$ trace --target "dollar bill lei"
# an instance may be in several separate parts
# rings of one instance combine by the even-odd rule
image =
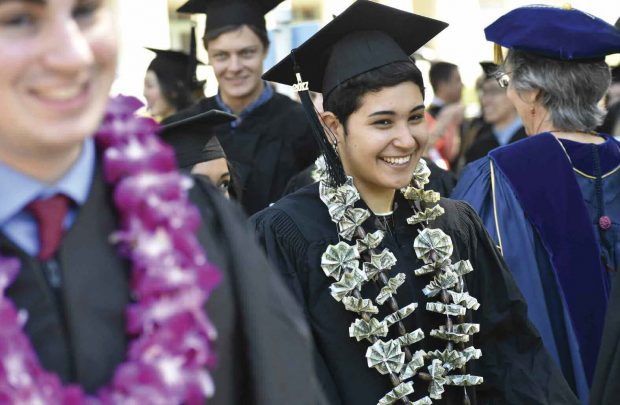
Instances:
[[[452,263],[453,244],[451,238],[440,229],[430,228],[428,224],[443,214],[444,210],[438,203],[440,194],[423,188],[429,182],[430,170],[422,158],[417,165],[409,186],[400,190],[415,212],[407,221],[410,225],[422,227],[412,246],[416,255],[425,264],[413,272],[415,276],[433,275],[432,281],[423,288],[424,296],[435,299],[422,309],[414,302],[401,307],[395,297],[398,288],[404,284],[408,274],[400,273],[390,278],[385,273],[397,263],[397,258],[389,249],[381,247],[384,233],[380,230],[368,234],[361,225],[372,215],[366,208],[353,208],[360,196],[350,176],[342,186],[331,187],[326,180],[323,162],[318,159],[314,174],[320,179],[319,192],[333,222],[337,225],[340,242],[328,246],[321,259],[321,267],[326,275],[336,280],[330,287],[332,297],[344,305],[346,310],[356,313],[359,317],[349,327],[349,336],[357,341],[366,341],[371,343],[366,352],[367,365],[391,380],[394,388],[378,401],[378,405],[386,405],[398,402],[413,405],[428,405],[441,398],[446,386],[464,386],[463,403],[470,404],[466,387],[483,383],[483,377],[467,374],[467,362],[481,357],[481,351],[470,345],[470,337],[479,331],[479,325],[465,322],[467,312],[479,309],[479,302],[467,292],[463,276],[473,270],[468,259]],[[430,331],[430,338],[446,341],[446,349],[430,351],[415,350],[415,345],[427,337],[421,328],[409,332],[401,321],[418,309],[446,315],[446,323]],[[414,391],[414,377],[429,384],[427,395],[415,402],[408,398]],[[381,289],[376,297],[362,297],[361,286],[374,281]],[[390,309],[390,315],[382,319],[375,318],[382,304]],[[397,328],[399,335],[397,339],[385,340],[391,328]]]

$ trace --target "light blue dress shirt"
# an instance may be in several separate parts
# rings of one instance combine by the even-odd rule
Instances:
[[[78,207],[84,204],[89,193],[94,173],[96,160],[94,139],[86,139],[78,159],[62,178],[53,184],[45,184],[10,167],[0,161],[0,190],[2,190],[2,197],[0,201],[0,230],[11,240],[31,256],[37,255],[39,248],[39,244],[37,225],[33,216],[24,209],[28,203],[37,198],[47,198],[59,193],[65,194],[73,200]],[[71,207],[64,223],[65,229],[69,229],[77,214],[77,208]]]
[[[263,80],[264,88],[260,96],[256,100],[251,103],[242,111],[238,115],[238,119],[230,123],[231,127],[235,128],[240,124],[242,120],[259,107],[268,102],[272,97],[274,93],[273,89],[269,83]],[[219,92],[218,92],[216,96],[216,102],[221,110],[231,114],[235,114],[224,102]]]
[[[500,146],[503,146],[509,143],[510,140],[518,130],[522,127],[522,122],[518,116],[511,124],[502,131],[498,131],[493,127],[493,132]]]

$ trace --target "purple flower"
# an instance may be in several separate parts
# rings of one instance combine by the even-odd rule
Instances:
[[[115,186],[114,199],[119,212],[120,229],[111,236],[111,241],[118,244],[119,252],[132,260],[131,290],[136,301],[127,307],[127,333],[132,336],[125,362],[118,366],[110,384],[99,391],[96,397],[87,396],[78,385],[62,386],[60,379],[42,368],[30,341],[23,331],[26,320],[26,312],[18,309],[3,293],[17,277],[20,263],[17,259],[0,257],[0,363],[0,403],[56,403],[66,405],[151,404],[199,404],[212,395],[214,387],[207,369],[213,367],[216,359],[210,343],[217,335],[204,310],[207,299],[220,278],[218,270],[208,262],[204,251],[198,242],[195,233],[200,224],[199,211],[188,202],[187,190],[192,186],[192,180],[177,173],[173,150],[160,142],[155,134],[159,126],[152,120],[133,116],[142,103],[132,97],[119,97],[111,101],[104,121],[96,137],[103,150],[105,179]]]
[[[158,142],[154,137],[145,142],[141,142],[135,137],[130,139],[125,143],[111,146],[104,151],[104,174],[107,181],[113,183],[124,177],[136,172],[146,172],[163,173],[171,171],[176,168],[176,162],[174,152],[171,147]]]

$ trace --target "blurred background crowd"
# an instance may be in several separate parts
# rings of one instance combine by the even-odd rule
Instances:
[[[450,170],[457,176],[465,164],[484,156],[491,149],[523,138],[525,134],[516,112],[502,90],[493,79],[492,44],[485,40],[482,29],[505,10],[528,4],[527,0],[466,0],[457,2],[446,0],[384,0],[378,2],[403,10],[441,19],[451,26],[415,53],[414,57],[426,80],[425,96],[434,143],[427,153],[429,158],[443,168]],[[178,13],[177,9],[184,3],[180,0],[133,0],[129,2],[118,2],[120,28],[122,33],[120,61],[112,92],[136,96],[147,102],[145,73],[155,54],[147,48],[168,49],[189,53],[193,26],[197,38],[196,56],[200,62],[196,75],[200,85],[195,91],[196,99],[213,96],[218,92],[218,82],[201,39],[206,19],[204,14]],[[302,43],[354,1],[348,0],[285,0],[265,15],[270,46],[263,62],[263,72],[267,70],[294,48]],[[589,12],[612,24],[616,22],[619,12],[614,2],[578,0],[571,2],[572,6]],[[607,109],[620,99],[620,70],[612,69],[612,84],[607,98],[601,101]],[[620,135],[615,111],[603,126],[602,131],[616,136]],[[277,92],[296,98],[295,92],[288,86],[273,84]],[[620,55],[609,55],[606,60],[612,68],[620,65]],[[548,5],[563,6],[563,1],[545,1]],[[157,116],[158,110],[150,113]]]

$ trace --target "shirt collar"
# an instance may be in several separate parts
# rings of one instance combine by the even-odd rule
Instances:
[[[237,127],[243,120],[246,117],[253,111],[267,102],[271,99],[274,93],[273,89],[269,83],[263,80],[263,90],[258,98],[250,104],[238,114],[239,119],[232,121],[230,125],[233,127]],[[219,92],[216,96],[216,102],[221,110],[233,114],[235,114],[224,102]]]
[[[500,146],[504,146],[504,145],[508,144],[513,135],[522,127],[522,122],[520,118],[516,117],[510,125],[505,128],[501,131],[497,131],[493,126],[493,132]]]
[[[440,98],[436,96],[435,96],[432,101],[430,105],[437,106],[437,107],[441,107],[445,105],[446,103],[445,101]]]
[[[59,181],[53,184],[46,184],[20,172],[0,161],[0,190],[10,190],[10,192],[3,192],[3,197],[0,206],[0,226],[20,212],[29,202],[38,197],[48,197],[58,193],[65,194],[80,206],[85,203],[90,189],[95,168],[95,151],[94,140],[89,138],[84,143],[78,159]]]

